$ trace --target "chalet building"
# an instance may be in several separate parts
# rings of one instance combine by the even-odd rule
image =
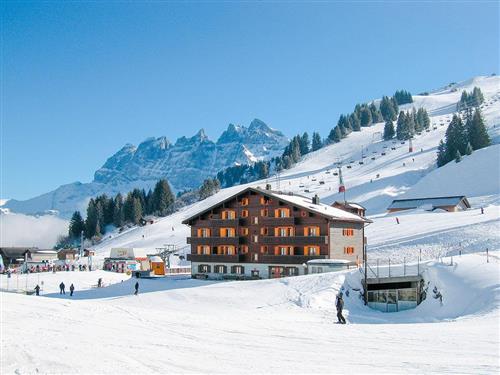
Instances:
[[[39,263],[48,262],[52,261],[57,260],[57,251],[48,249],[45,250],[34,247],[0,247],[0,253],[4,266],[15,265],[19,265],[24,263],[25,259],[30,263]]]
[[[388,213],[420,208],[428,209],[430,211],[437,209],[441,209],[450,212],[454,212],[466,210],[470,208],[470,204],[465,196],[447,196],[443,197],[429,197],[425,198],[403,199],[395,199],[388,208]]]
[[[191,226],[191,236],[186,239],[191,246],[191,252],[186,258],[191,261],[192,277],[223,278],[272,278],[304,274],[306,262],[316,259],[331,259],[348,260],[352,265],[362,263],[365,247],[364,226],[371,221],[357,215],[320,203],[318,197],[311,198],[273,191],[267,186],[265,190],[258,188],[246,188],[222,201],[186,219],[183,223]]]
[[[351,202],[343,202],[335,201],[331,206],[351,213],[352,213],[362,217],[366,217],[366,208],[357,203]]]

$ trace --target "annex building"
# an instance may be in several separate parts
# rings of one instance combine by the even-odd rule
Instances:
[[[364,227],[370,220],[349,212],[321,203],[318,197],[310,198],[289,193],[272,191],[268,185],[265,189],[248,187],[184,220],[183,223],[191,226],[191,236],[186,239],[192,250],[187,257],[191,262],[192,277],[245,279],[246,278],[272,278],[305,274],[307,261],[318,259],[330,259],[347,260],[353,265],[362,263],[365,251],[366,239],[364,235]]]

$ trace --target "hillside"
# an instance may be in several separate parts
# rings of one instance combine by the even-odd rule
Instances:
[[[469,91],[475,86],[480,86],[486,99],[482,109],[490,134],[494,137],[500,127],[500,77],[479,77],[443,90],[438,90],[428,96],[414,96],[415,106],[421,105],[429,110],[432,124],[430,130],[415,138],[413,145],[416,152],[408,153],[408,143],[380,140],[384,124],[380,123],[351,134],[340,142],[307,155],[297,165],[281,174],[279,180],[275,177],[243,186],[263,186],[270,182],[273,188],[312,197],[316,193],[327,204],[344,198],[337,193],[339,180],[334,174],[337,163],[342,163],[342,171],[347,190],[346,199],[358,202],[365,206],[374,223],[367,227],[368,249],[376,257],[398,256],[400,258],[415,259],[415,250],[425,245],[427,258],[450,251],[460,244],[464,251],[478,251],[496,245],[494,237],[483,235],[489,231],[498,229],[499,190],[498,165],[500,149],[497,145],[475,152],[458,163],[451,163],[440,169],[435,167],[437,145],[443,137],[463,88]],[[214,196],[190,206],[149,226],[131,229],[120,234],[114,233],[95,248],[104,256],[113,247],[144,247],[153,249],[166,243],[173,244],[185,250],[189,229],[181,223],[183,219],[240,190],[243,185],[222,190]],[[387,207],[396,196],[451,195],[466,194],[474,207],[471,211],[456,214],[416,212],[405,213],[396,233],[394,215],[385,215]],[[478,215],[479,206],[487,206],[485,215]],[[359,165],[363,147],[364,165]],[[408,232],[401,229],[408,224]]]

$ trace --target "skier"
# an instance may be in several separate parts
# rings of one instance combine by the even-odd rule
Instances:
[[[396,219],[397,224],[400,224],[399,219],[397,216]]]
[[[70,296],[73,296],[74,290],[75,289],[73,284],[71,284],[70,287]]]
[[[342,296],[343,296],[342,292],[339,292],[339,293],[337,296],[335,304],[336,305],[338,322],[340,324],[346,324],[346,321],[342,314],[344,303]]]
[[[139,285],[139,284],[137,281],[135,284],[135,290],[134,295],[138,295]]]
[[[59,286],[60,288],[60,294],[65,294],[65,285],[62,281]]]
[[[98,288],[102,287],[102,278],[99,278],[98,281],[97,286]]]
[[[34,289],[37,296],[39,296],[40,286],[39,287],[38,283]]]
[[[481,207],[481,214],[484,214],[484,209],[485,208]]]

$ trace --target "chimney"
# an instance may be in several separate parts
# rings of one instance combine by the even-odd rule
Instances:
[[[270,191],[271,189],[271,184],[266,184],[265,189],[266,190]]]
[[[312,203],[316,205],[319,205],[320,203],[320,199],[318,195],[316,193],[312,199]]]

